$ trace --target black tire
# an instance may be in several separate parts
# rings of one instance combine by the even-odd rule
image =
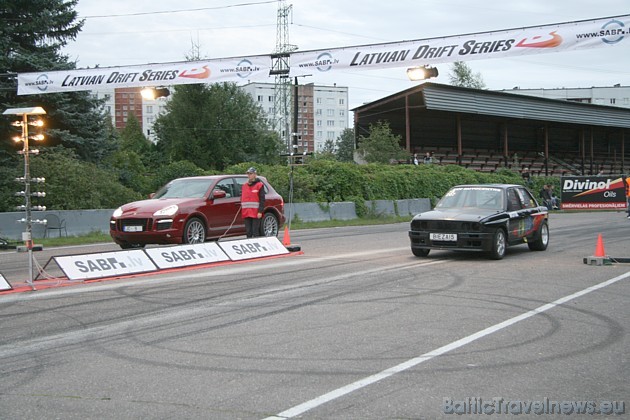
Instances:
[[[411,249],[414,256],[419,257],[427,257],[429,254],[430,250],[428,249],[417,248],[413,248]]]
[[[269,212],[264,214],[261,223],[261,232],[262,236],[269,237],[277,237],[279,232],[279,222],[277,217],[273,213]]]
[[[503,229],[499,228],[495,232],[493,236],[492,245],[489,255],[490,259],[499,260],[505,256],[507,247],[506,233]]]
[[[131,249],[140,249],[144,248],[146,244],[140,244],[126,243],[123,243],[118,245],[124,250]]]
[[[183,244],[190,244],[201,243],[205,242],[206,236],[206,229],[204,224],[199,218],[193,217],[187,221],[184,229],[183,236]]]
[[[549,231],[547,222],[543,221],[539,229],[536,240],[528,243],[529,249],[535,251],[546,251],[549,241]]]

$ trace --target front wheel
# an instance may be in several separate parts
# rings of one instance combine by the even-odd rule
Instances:
[[[493,238],[492,247],[489,256],[491,259],[500,260],[505,256],[507,244],[505,231],[499,228],[495,232]]]
[[[430,250],[428,249],[417,248],[413,248],[411,249],[414,256],[419,257],[427,257],[429,254]]]
[[[269,212],[264,214],[262,220],[261,225],[262,235],[266,237],[270,237],[277,236],[279,232],[279,222],[277,217],[273,213]]]
[[[201,220],[197,218],[192,218],[188,220],[185,226],[183,236],[183,244],[192,244],[201,243],[205,242],[206,235],[206,231],[205,226]]]
[[[542,223],[539,229],[538,236],[536,240],[528,243],[529,249],[535,251],[542,251],[546,250],[549,242],[549,230],[547,222],[542,222]]]

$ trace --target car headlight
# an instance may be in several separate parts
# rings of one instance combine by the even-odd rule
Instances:
[[[122,216],[123,212],[122,207],[119,207],[113,212],[112,217],[118,218],[118,217]]]
[[[152,215],[154,216],[171,216],[177,213],[178,211],[178,206],[176,205],[173,205],[166,207],[157,211]]]

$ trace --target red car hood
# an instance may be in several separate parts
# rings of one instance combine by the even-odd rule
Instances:
[[[126,204],[122,206],[123,214],[121,217],[138,216],[150,216],[157,211],[176,204],[181,209],[198,204],[201,199],[197,198],[171,198],[169,199],[151,199],[138,201]]]

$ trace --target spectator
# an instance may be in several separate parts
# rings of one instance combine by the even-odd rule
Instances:
[[[531,184],[531,174],[529,168],[530,167],[525,167],[522,172],[522,177],[528,186]]]
[[[418,157],[416,152],[415,154],[414,152],[413,159],[413,163],[414,165],[418,165],[419,163]]]
[[[546,206],[549,211],[553,208],[553,202],[551,189],[551,185],[549,184],[545,184],[540,192],[540,195],[544,205]]]
[[[426,164],[431,164],[432,162],[432,157],[430,152],[426,152],[426,153],[423,159],[423,163]]]

